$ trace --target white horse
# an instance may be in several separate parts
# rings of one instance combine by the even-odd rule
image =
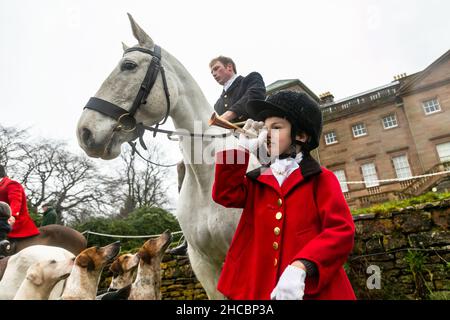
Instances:
[[[176,214],[188,244],[188,253],[193,270],[211,300],[223,298],[216,288],[222,265],[241,213],[241,209],[227,209],[213,202],[211,194],[214,177],[214,151],[225,147],[236,146],[237,139],[232,134],[226,138],[205,140],[182,137],[180,143],[186,168],[186,173],[179,196],[179,202]],[[195,80],[177,59],[162,49],[161,54],[161,64],[165,71],[166,86],[164,85],[163,76],[159,71],[145,104],[138,104],[138,108],[132,114],[138,123],[142,123],[147,126],[152,126],[158,123],[169,114],[177,130],[182,129],[192,133],[200,127],[202,131],[208,130],[208,120],[213,111]],[[131,48],[124,45],[124,56],[96,93],[95,98],[111,103],[127,111],[131,110],[150,63],[152,57],[148,50],[157,51],[154,41],[135,23],[132,17],[128,14],[134,36],[139,44]],[[90,157],[99,157],[106,160],[115,158],[121,153],[121,144],[138,138],[137,130],[122,130],[118,125],[118,119],[92,109],[84,109],[78,124],[77,133],[79,144]],[[194,159],[194,150],[209,150],[201,163],[195,164],[198,159]],[[217,127],[215,133],[223,133],[228,131]],[[253,157],[250,167],[257,165],[257,160]],[[170,113],[168,109],[168,101],[166,91],[170,96]],[[139,51],[135,48],[145,48]]]

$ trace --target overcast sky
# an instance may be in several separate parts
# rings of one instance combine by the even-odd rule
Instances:
[[[32,127],[32,132],[40,136],[65,140],[75,151],[79,151],[75,133],[76,124],[86,102],[95,92],[122,56],[121,40],[130,46],[136,44],[125,13],[129,12],[154,41],[177,57],[198,82],[212,105],[222,90],[210,74],[208,64],[211,58],[222,54],[233,58],[241,75],[257,70],[262,74],[267,85],[277,80],[298,78],[316,94],[329,91],[338,99],[389,83],[395,75],[402,73],[410,74],[422,70],[450,48],[450,1],[441,0],[389,0],[384,1],[362,0],[347,1],[329,0],[302,1],[298,0],[229,0],[225,1],[207,0],[192,1],[174,0],[155,1],[149,0],[94,0],[90,1],[76,0],[0,0],[0,88],[1,92],[0,125],[22,128]],[[165,145],[171,150],[175,160],[180,159],[177,143],[172,142]]]

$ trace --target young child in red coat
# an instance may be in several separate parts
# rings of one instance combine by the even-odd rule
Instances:
[[[355,299],[354,293],[343,266],[353,247],[354,229],[353,220],[337,179],[332,172],[320,166],[310,155],[310,151],[318,147],[322,128],[322,116],[318,105],[304,93],[282,91],[263,100],[248,101],[247,110],[251,117],[243,128],[256,134],[255,139],[241,133],[238,149],[217,152],[215,179],[212,196],[215,201],[224,206],[244,209],[225,261],[218,284],[218,290],[230,299],[272,299],[281,300],[320,299]],[[256,154],[264,165],[247,173],[250,152]]]

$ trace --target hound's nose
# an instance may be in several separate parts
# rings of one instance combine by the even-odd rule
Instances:
[[[84,127],[83,129],[82,127],[81,138],[83,143],[88,147],[90,147],[93,141],[93,137],[92,133],[89,129]]]

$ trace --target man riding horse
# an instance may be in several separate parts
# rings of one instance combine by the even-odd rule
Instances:
[[[11,240],[18,238],[23,238],[37,235],[40,233],[29,214],[27,206],[27,201],[24,189],[20,183],[9,178],[6,173],[5,167],[0,164],[0,201],[6,202],[10,206],[11,212],[8,222],[11,226],[11,230],[6,236]],[[9,250],[9,244],[5,242],[2,242],[2,248]],[[7,252],[0,252],[0,256],[5,254]],[[6,238],[4,233],[1,237]]]

